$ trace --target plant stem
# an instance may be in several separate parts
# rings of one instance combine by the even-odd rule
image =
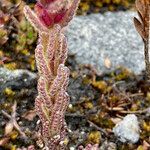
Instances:
[[[149,41],[148,40],[144,42],[144,52],[145,58],[146,72],[146,77],[149,81],[150,77],[150,68],[149,55]]]

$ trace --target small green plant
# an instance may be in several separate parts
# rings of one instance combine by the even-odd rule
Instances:
[[[81,4],[80,2],[79,7],[78,14],[84,14],[93,12],[98,13],[96,12],[112,11],[121,10],[125,10],[131,7],[135,0],[81,0]]]
[[[0,59],[2,59],[6,57],[10,61],[6,61],[6,62],[3,66],[9,69],[12,68],[12,69],[21,68],[26,68],[28,65],[28,69],[35,70],[33,50],[35,49],[35,47],[37,40],[37,33],[25,17],[23,13],[23,9],[25,5],[24,1],[18,0],[1,0],[0,3],[0,52],[1,54]],[[26,64],[28,63],[29,65]]]

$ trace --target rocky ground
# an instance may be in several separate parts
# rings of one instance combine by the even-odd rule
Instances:
[[[68,149],[72,150],[81,145],[85,145],[89,143],[94,144],[100,144],[100,150],[118,150],[135,150],[141,147],[149,148],[149,135],[150,131],[149,126],[150,109],[149,107],[150,103],[149,88],[150,83],[144,81],[144,74],[137,76],[124,68],[119,68],[112,72],[104,74],[98,74],[95,69],[88,65],[82,65],[78,66],[72,55],[68,60],[67,64],[71,70],[70,82],[68,90],[71,100],[66,115],[66,119],[68,126],[68,134],[69,138]],[[38,128],[37,124],[38,118],[35,114],[34,109],[34,100],[37,94],[36,88],[37,74],[22,70],[11,71],[1,68],[1,73],[0,75],[1,79],[0,106],[2,111],[0,117],[1,124],[0,127],[0,144],[3,148],[1,149],[14,149],[32,144],[36,145],[36,140],[35,133],[37,132]],[[7,113],[10,115],[14,113],[12,107],[16,101],[17,105],[16,112],[16,120],[21,128],[21,132],[15,128],[8,128],[9,118]],[[6,135],[7,131],[9,134]],[[26,139],[24,136],[25,133]]]

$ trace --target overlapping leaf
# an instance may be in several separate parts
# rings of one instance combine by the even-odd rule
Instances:
[[[149,19],[150,13],[150,0],[136,0],[136,8],[140,19],[136,19],[138,18],[134,17],[134,22],[136,29],[144,41],[148,40],[149,35],[149,31],[150,23],[149,24],[150,17]]]

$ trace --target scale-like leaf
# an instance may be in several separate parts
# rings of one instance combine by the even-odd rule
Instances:
[[[146,41],[146,35],[144,31],[144,28],[142,24],[138,19],[134,17],[134,24],[136,28],[136,29],[144,41],[145,39]]]

